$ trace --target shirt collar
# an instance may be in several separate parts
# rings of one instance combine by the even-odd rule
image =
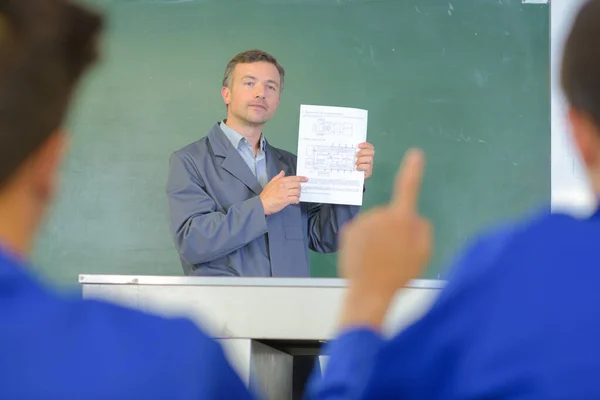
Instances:
[[[246,138],[238,132],[233,129],[226,124],[225,120],[220,121],[220,127],[228,139],[234,147],[234,148],[238,149],[241,141]],[[264,153],[266,145],[266,141],[263,134],[261,135],[260,144],[261,149]]]

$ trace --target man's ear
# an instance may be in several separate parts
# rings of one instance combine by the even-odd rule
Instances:
[[[226,86],[225,85],[222,89],[222,95],[224,102],[227,106],[229,105],[231,100],[230,101],[231,92],[230,88]]]
[[[59,129],[49,136],[45,141],[30,158],[30,162],[28,166],[32,184],[31,187],[37,197],[43,200],[49,200],[57,190],[61,166],[67,152],[69,142],[67,132],[61,129]]]
[[[582,161],[587,169],[596,168],[600,163],[600,130],[596,125],[590,116],[586,113],[571,107],[568,112],[568,117],[571,127],[571,133],[573,140]]]

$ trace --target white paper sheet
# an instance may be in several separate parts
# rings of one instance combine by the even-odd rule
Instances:
[[[358,145],[366,141],[368,110],[340,107],[305,105],[301,105],[300,112],[297,171],[297,176],[304,176],[308,178],[308,182],[302,184],[301,201],[333,204],[362,205],[363,197],[364,171],[356,171],[356,155],[359,150]]]

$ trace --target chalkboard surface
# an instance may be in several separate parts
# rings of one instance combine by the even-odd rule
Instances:
[[[369,109],[368,139],[377,147],[374,174],[367,182],[364,210],[388,200],[394,175],[402,154],[410,146],[421,146],[429,156],[421,203],[423,213],[435,223],[436,239],[435,258],[423,277],[438,278],[452,256],[472,233],[498,219],[519,216],[533,206],[548,202],[550,189],[549,30],[548,6],[523,4],[516,0],[389,0],[191,0],[187,1],[91,0],[109,16],[102,63],[86,81],[68,124],[73,134],[71,153],[64,167],[61,194],[37,244],[34,260],[45,276],[59,283],[75,284],[80,273],[181,275],[182,271],[169,234],[165,189],[169,153],[207,134],[211,126],[225,115],[219,86],[226,62],[237,52],[256,47],[274,54],[286,69],[286,85],[277,115],[266,127],[265,134],[273,145],[296,152],[300,103]],[[312,255],[313,276],[335,276],[335,255]]]

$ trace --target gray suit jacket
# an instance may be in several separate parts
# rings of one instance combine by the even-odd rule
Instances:
[[[337,251],[337,234],[341,227],[359,212],[360,207],[353,206],[307,203],[288,206],[278,213],[266,217],[259,196],[262,188],[256,178],[216,123],[207,136],[171,154],[167,190],[171,233],[186,275],[218,276],[222,275],[260,277],[310,277],[309,248],[322,253]],[[269,180],[283,170],[287,176],[296,174],[296,156],[288,152],[271,146],[267,141],[266,154]]]

